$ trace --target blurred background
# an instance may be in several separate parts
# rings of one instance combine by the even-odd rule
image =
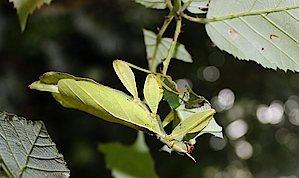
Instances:
[[[125,91],[113,70],[111,62],[115,59],[122,59],[147,69],[146,56],[142,33],[142,27],[154,31],[162,25],[164,18],[168,11],[147,9],[129,0],[54,0],[50,6],[46,5],[33,13],[29,18],[25,32],[21,33],[16,12],[12,4],[5,0],[1,0],[0,9],[0,110],[16,114],[25,117],[29,120],[43,120],[52,139],[57,145],[59,152],[63,154],[71,172],[71,177],[111,177],[110,172],[105,166],[104,155],[97,151],[97,144],[106,143],[117,141],[126,144],[132,144],[136,137],[136,131],[121,125],[109,123],[85,113],[78,111],[64,108],[54,101],[50,94],[31,90],[26,87],[44,73],[51,70],[66,72],[78,76],[90,77],[103,84]],[[157,151],[163,146],[156,138],[146,135],[146,139],[155,163],[156,171],[160,177],[209,178],[213,177],[218,178],[240,177],[244,178],[257,177],[280,177],[299,178],[299,74],[292,72],[276,71],[264,68],[254,62],[240,61],[214,46],[207,36],[203,25],[192,23],[185,21],[179,41],[184,44],[193,57],[194,63],[188,64],[172,59],[168,74],[177,81],[179,86],[183,86],[187,83],[192,87],[194,91],[210,100],[217,113],[215,117],[218,123],[224,127],[225,139],[219,139],[207,134],[197,139],[196,148],[192,155],[199,161],[195,164],[189,158],[174,154],[170,156],[166,153]],[[139,89],[141,90],[145,78],[145,74],[135,71]],[[169,110],[166,104],[162,102],[159,113],[163,118]],[[173,23],[165,35],[172,38]]]

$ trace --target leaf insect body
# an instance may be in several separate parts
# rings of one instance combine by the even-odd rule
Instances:
[[[120,60],[114,60],[113,65],[115,71],[121,81],[133,97],[122,92],[100,84],[90,79],[75,77],[68,74],[56,72],[49,72],[40,77],[40,80],[31,84],[28,88],[51,92],[54,98],[64,107],[76,109],[90,113],[107,121],[119,123],[144,132],[154,135],[172,151],[186,155],[196,162],[194,158],[190,154],[194,147],[195,142],[192,140],[182,140],[183,137],[190,133],[197,133],[204,129],[209,123],[215,113],[215,109],[208,109],[198,112],[191,113],[188,117],[184,118],[175,126],[170,134],[166,134],[163,126],[168,125],[163,123],[157,113],[158,105],[164,95],[165,99],[165,91],[172,93],[171,97],[182,102],[181,95],[188,90],[180,92],[175,84],[169,76],[163,76],[160,74],[151,72]],[[145,101],[141,101],[138,97],[134,74],[130,68],[131,67],[148,73],[143,90]],[[174,115],[168,118],[168,123],[174,120]],[[171,85],[165,83],[166,79]],[[175,112],[181,112],[179,110]]]

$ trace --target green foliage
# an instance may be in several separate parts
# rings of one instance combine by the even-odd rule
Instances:
[[[55,145],[50,138],[42,121],[35,121],[37,122],[28,121],[24,118],[14,115],[0,112],[0,155],[1,165],[0,176],[5,175],[5,177],[30,177],[34,178],[43,177],[70,177],[70,172],[64,160],[62,155],[57,150]]]
[[[142,132],[138,132],[138,135],[136,140],[132,145],[128,146],[123,145],[117,142],[116,143],[98,144],[98,148],[105,156],[107,168],[110,168],[113,177],[122,177],[120,178],[129,177],[136,177],[153,178],[158,177],[155,171],[154,162],[147,146],[144,138],[144,134]]]
[[[33,13],[34,10],[41,7],[44,4],[50,4],[52,0],[9,0],[9,1],[14,3],[14,7],[16,8],[19,19],[19,22],[21,27],[21,31],[24,31],[26,26],[28,15]]]

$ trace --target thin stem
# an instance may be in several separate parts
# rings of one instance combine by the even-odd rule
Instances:
[[[206,23],[212,22],[206,18],[193,17],[186,14],[182,12],[181,11],[181,16],[186,19],[190,21],[199,23],[204,24],[208,24]]]
[[[156,42],[155,49],[152,57],[149,62],[149,70],[155,72],[156,70],[154,64],[154,62],[156,59],[159,48],[158,48],[161,41],[164,33],[168,26],[172,20],[174,16],[170,12],[168,16],[166,16],[165,20],[160,30],[159,31],[158,35],[157,33]]]
[[[285,7],[273,9],[269,9],[257,11],[253,11],[236,14],[227,15],[218,17],[204,18],[193,17],[186,14],[182,12],[181,11],[181,16],[190,21],[199,23],[206,24],[211,22],[222,21],[231,19],[236,18],[247,16],[249,16],[265,14],[276,12],[285,11],[299,8],[299,5],[297,5],[295,6]]]
[[[133,64],[129,63],[125,61],[122,62],[124,62],[129,66],[138,70],[149,74],[154,73],[155,73],[155,72],[145,69],[144,69]]]
[[[177,23],[176,22],[176,27],[172,42],[166,58],[163,62],[163,74],[166,75],[170,61],[172,57],[177,41],[179,35],[181,31],[181,28],[182,20],[180,15],[177,15],[176,19]]]

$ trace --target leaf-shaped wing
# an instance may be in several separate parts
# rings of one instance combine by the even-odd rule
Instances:
[[[21,31],[25,31],[24,30],[26,26],[27,19],[29,14],[32,14],[33,12],[36,8],[40,8],[43,4],[50,4],[52,0],[9,0],[9,1],[14,3],[14,7],[17,9],[17,13],[19,18],[19,22],[21,27]]]
[[[201,130],[197,128],[195,130],[191,131],[190,132],[190,133],[194,133],[200,131],[198,134],[194,135],[188,135],[188,140],[193,139],[193,140],[202,135],[205,133],[208,133],[220,138],[223,138],[222,129],[222,127],[217,124],[214,117],[212,117],[212,118],[208,124],[205,128]],[[209,103],[205,103],[204,105],[198,108],[186,109],[184,105],[181,105],[176,111],[176,112],[181,120],[183,120],[193,114],[199,112],[206,110],[211,109],[211,107]]]
[[[49,88],[58,88],[54,91],[50,91],[56,100],[65,107],[76,109],[87,112],[108,121],[119,123],[144,132],[153,132],[160,131],[157,121],[158,119],[151,118],[150,113],[145,106],[141,103],[134,102],[131,97],[120,91],[101,85],[90,79],[86,78],[75,77],[68,74],[56,72],[47,72],[41,77],[39,81],[32,83],[29,87],[32,89],[36,89],[42,91],[48,91]],[[50,87],[46,86],[50,84]]]
[[[206,127],[209,123],[213,116],[215,112],[215,110],[213,109],[209,109],[199,112],[195,113],[191,115],[178,124],[172,131],[171,135],[170,133],[170,138],[174,139],[185,135],[188,133],[192,133],[200,131]]]
[[[156,114],[157,112],[158,107],[159,103],[162,98],[163,94],[162,86],[159,84],[155,78],[155,75],[151,74],[148,74],[145,82],[144,89],[144,97],[148,105],[152,112],[152,113]]]
[[[86,112],[93,115],[110,122],[119,123],[137,130],[143,131],[143,132],[148,133],[150,132],[148,129],[140,127],[136,125],[129,123],[131,122],[126,122],[115,117],[109,113],[101,107],[99,107],[95,108],[90,105],[86,105],[81,101],[76,98],[73,98],[73,95],[70,95],[70,96],[65,93],[64,94],[56,93],[52,93],[52,95],[56,101],[60,103],[63,107],[74,109],[78,109],[78,110]]]
[[[15,115],[4,113],[0,113],[0,149],[1,163],[4,168],[5,173],[10,177],[70,177],[70,172],[64,160],[62,155],[57,150],[55,145],[50,138],[49,134],[47,132],[43,122],[39,121],[34,122],[28,121]]]
[[[212,0],[209,5],[209,8],[207,18],[212,20],[218,20],[215,22],[211,22],[206,25],[206,29],[209,36],[215,45],[240,59],[253,60],[265,67],[274,69],[279,68],[284,70],[299,71],[299,62],[298,58],[299,52],[299,12],[299,0],[286,1],[276,0],[270,1],[262,0],[264,1],[248,0],[245,2],[241,0],[227,1]]]
[[[114,60],[113,62],[113,66],[116,73],[119,78],[128,91],[133,95],[134,99],[136,99],[138,98],[138,94],[136,85],[135,78],[134,74],[130,67],[128,66],[126,62],[119,60]]]
[[[98,110],[103,109],[109,113],[114,117],[119,119],[118,123],[129,123],[141,128],[146,129],[153,132],[159,132],[159,127],[155,121],[149,115],[150,112],[143,107],[139,104],[135,102],[128,96],[122,93],[108,87],[99,84],[95,84],[87,81],[77,81],[73,79],[65,79],[58,81],[58,88],[61,95],[65,95],[78,100],[82,102],[83,104]]]
[[[156,46],[156,40],[157,36],[154,32],[147,30],[143,29],[143,32],[146,49],[147,57],[149,64],[150,70],[152,71],[156,71],[157,66],[167,57],[168,51],[171,45],[172,39],[170,38],[162,38],[162,39],[158,46],[157,53],[154,59],[153,58],[154,53]],[[192,58],[190,54],[188,52],[183,45],[178,42],[177,41],[176,47],[175,49],[172,57],[185,62],[192,62]]]

